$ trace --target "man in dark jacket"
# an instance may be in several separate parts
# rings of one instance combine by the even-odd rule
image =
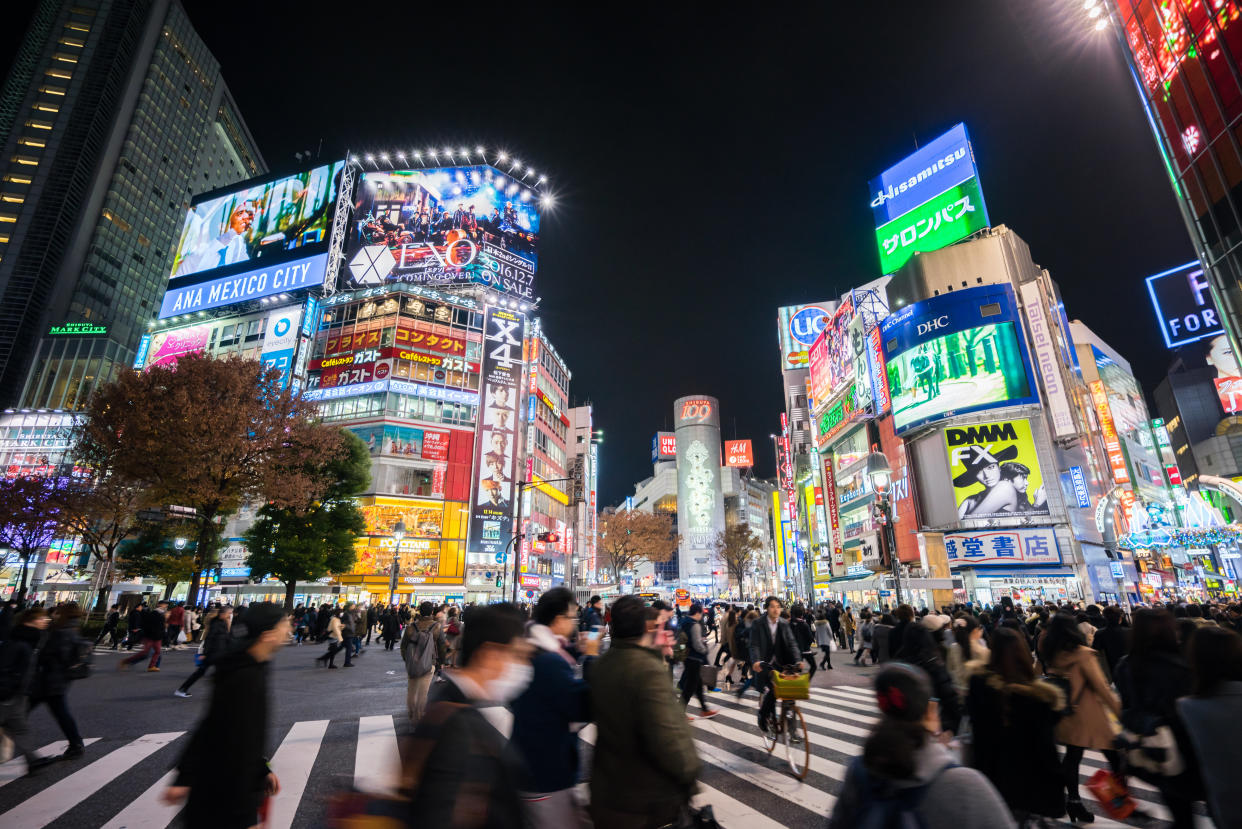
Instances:
[[[119,605],[113,604],[108,612],[103,626],[94,643],[97,648],[104,638],[110,635],[111,639],[110,644],[112,650],[116,650],[118,646],[117,628],[119,624]]]
[[[694,602],[681,623],[678,637],[684,634],[686,638],[686,651],[680,683],[681,689],[681,701],[683,708],[687,707],[691,697],[697,695],[702,711],[701,718],[715,717],[719,712],[709,707],[705,697],[701,675],[702,667],[706,664],[709,651],[702,622],[703,612],[700,602]]]
[[[140,652],[121,661],[118,666],[122,670],[139,661],[145,656],[150,655],[147,672],[155,672],[160,670],[161,650],[165,632],[165,614],[169,603],[160,601],[156,609],[148,609],[142,613],[140,622],[143,639],[143,648]]]
[[[611,620],[612,647],[595,663],[590,674],[592,715],[597,727],[591,782],[590,810],[595,829],[655,829],[675,822],[692,796],[701,767],[689,725],[680,707],[668,692],[668,678],[660,653],[651,648],[659,611],[649,612],[638,597],[625,595],[613,604]]]
[[[226,606],[218,611],[216,616],[211,620],[205,633],[201,652],[202,660],[195,670],[173,694],[178,697],[188,698],[193,695],[188,691],[190,687],[205,674],[210,667],[223,657],[229,648],[232,608]]]
[[[177,777],[164,794],[165,802],[173,806],[185,800],[184,822],[187,829],[242,829],[260,824],[258,814],[264,798],[279,794],[279,782],[268,766],[265,748],[268,724],[269,661],[288,639],[292,624],[282,608],[272,603],[254,603],[246,611],[246,636],[240,647],[216,661],[215,686],[206,716],[197,726],[177,766]]]
[[[532,682],[511,706],[514,716],[512,742],[525,761],[531,775],[530,785],[523,795],[527,809],[527,818],[536,829],[570,827],[578,822],[578,806],[574,794],[578,769],[578,727],[590,721],[589,684],[575,674],[576,661],[567,648],[569,638],[577,632],[577,615],[572,591],[558,586],[542,594],[534,609],[527,636],[535,650]],[[582,647],[589,662],[599,649],[598,636],[585,635]]]
[[[1104,627],[1096,632],[1091,645],[1100,655],[1108,678],[1112,678],[1119,662],[1129,651],[1131,629],[1122,626],[1123,615],[1121,609],[1115,605],[1108,605],[1103,612]]]
[[[601,607],[602,601],[600,596],[596,595],[590,598],[586,607],[582,615],[581,630],[585,631],[602,630],[604,623],[602,611]]]
[[[796,666],[800,671],[802,666],[801,653],[790,627],[780,616],[783,607],[780,599],[775,596],[768,596],[764,603],[765,614],[753,623],[750,632],[750,660],[757,689],[762,696],[758,720],[760,729],[767,731],[769,718],[774,714],[776,702],[774,695],[766,692],[770,684],[771,671]]]
[[[127,622],[126,649],[132,651],[141,641],[143,637],[142,630],[142,620],[146,607],[145,603],[140,603],[127,614]]]
[[[815,635],[806,617],[806,612],[802,605],[796,604],[791,611],[790,628],[802,656],[802,660],[808,664],[810,677],[813,677],[817,667],[814,656],[815,642]]]
[[[411,767],[415,769],[414,792],[408,813],[410,825],[464,829],[517,829],[524,826],[519,790],[528,787],[525,768],[510,739],[514,716],[504,707],[523,692],[530,678],[529,647],[523,636],[524,615],[511,604],[471,607],[463,621],[458,668],[447,670],[413,736]]]

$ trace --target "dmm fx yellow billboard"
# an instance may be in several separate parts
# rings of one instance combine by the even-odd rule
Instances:
[[[1029,420],[1016,419],[955,427],[946,427],[943,433],[949,461],[950,473],[959,519],[1049,514],[1044,484]]]

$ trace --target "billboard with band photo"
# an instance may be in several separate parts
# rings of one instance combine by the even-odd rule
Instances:
[[[489,166],[475,166],[367,172],[360,179],[353,205],[353,227],[346,243],[342,290],[400,282],[431,285],[480,283],[522,299],[533,299],[540,224],[537,194],[519,180]]]
[[[1018,320],[1013,290],[1009,285],[987,285],[963,290],[915,303],[886,318],[881,328],[889,390],[896,431],[900,433],[950,416],[999,407],[1038,402],[1038,393],[1032,380],[1029,356]]]
[[[161,307],[161,319],[317,286],[323,283],[332,219],[344,161],[277,178],[259,179],[196,197],[187,213],[174,256],[168,288]]]
[[[1048,516],[1049,512],[1045,487],[1029,420],[1015,419],[945,428],[944,436],[959,519],[974,519],[1021,516]]]

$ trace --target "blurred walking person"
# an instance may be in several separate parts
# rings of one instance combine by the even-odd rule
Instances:
[[[60,758],[39,756],[28,735],[27,714],[31,691],[35,683],[38,660],[48,638],[49,616],[40,607],[10,613],[11,627],[0,644],[0,728],[14,743],[14,756],[22,755],[27,763],[27,775],[34,775],[43,767]]]
[[[186,802],[182,818],[187,829],[247,829],[261,824],[259,813],[265,798],[279,795],[280,787],[276,775],[270,770],[265,748],[268,726],[270,659],[288,640],[292,625],[281,607],[267,602],[250,604],[245,613],[246,634],[239,647],[217,660],[214,688],[206,715],[196,727],[176,768],[176,777],[162,798],[171,806]]]
[[[400,652],[407,671],[407,710],[411,729],[421,719],[426,708],[429,691],[434,675],[435,666],[443,651],[441,629],[433,617],[434,607],[430,601],[423,601],[419,608],[419,617],[406,626],[400,641]]]
[[[124,670],[149,655],[148,672],[158,672],[161,659],[161,650],[166,630],[165,625],[165,613],[167,609],[167,602],[160,601],[155,609],[147,609],[141,613],[140,622],[142,641],[142,650],[135,654],[122,660],[118,665],[119,669]]]
[[[110,636],[110,646],[112,650],[116,650],[118,646],[118,641],[117,628],[120,620],[119,605],[113,604],[110,608],[104,623],[93,645],[98,647],[105,636]]]
[[[232,608],[227,606],[220,609],[209,621],[201,648],[201,660],[196,669],[179,687],[173,694],[178,697],[185,698],[192,696],[189,690],[192,685],[204,676],[208,669],[217,661],[225,655],[228,650],[232,617]]]

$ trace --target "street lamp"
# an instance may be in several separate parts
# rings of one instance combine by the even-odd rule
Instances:
[[[877,499],[877,505],[879,509],[880,533],[884,553],[888,558],[893,578],[896,606],[902,604],[900,577],[900,564],[896,554],[895,539],[892,526],[892,515],[890,497],[890,490],[892,471],[885,455],[879,452],[871,452],[867,458],[867,472]]]
[[[394,540],[394,549],[390,577],[390,597],[389,604],[394,605],[398,582],[399,566],[399,555],[400,545],[406,533],[406,525],[401,521],[397,521],[392,529],[392,533]]]
[[[179,551],[184,550],[187,544],[187,539],[183,537],[178,537],[174,539],[174,544],[175,548]]]

